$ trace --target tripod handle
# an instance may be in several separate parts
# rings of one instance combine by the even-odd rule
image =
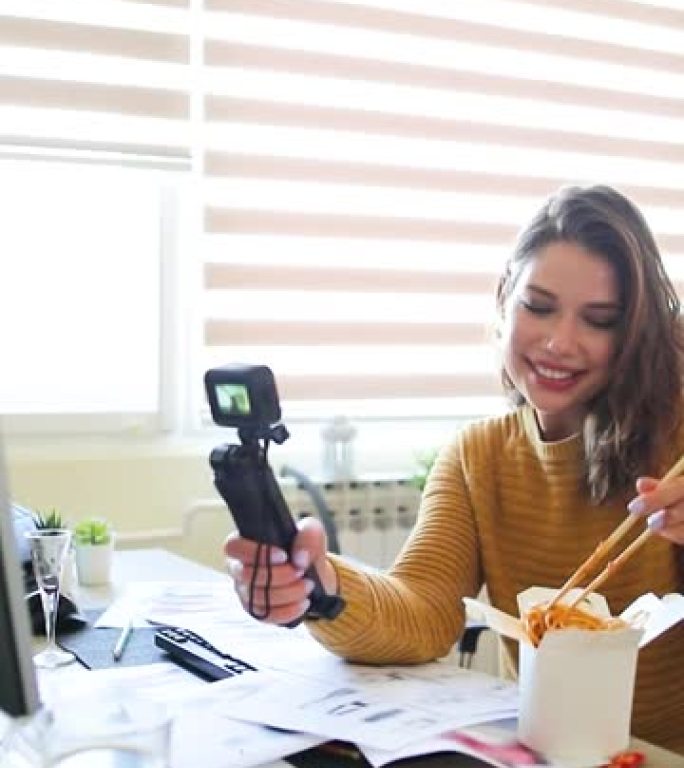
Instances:
[[[229,509],[240,534],[245,538],[284,549],[289,555],[298,529],[262,449],[257,444],[222,446],[212,451],[210,462],[215,472],[214,483]],[[304,618],[335,618],[344,607],[344,601],[338,595],[328,595],[323,587],[318,573],[313,565],[308,568],[305,575],[314,582],[314,588],[309,596],[310,607],[305,616],[286,626],[296,626]]]

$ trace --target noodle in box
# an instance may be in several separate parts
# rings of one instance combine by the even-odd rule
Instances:
[[[520,619],[510,616],[485,603],[465,598],[469,610],[482,614],[490,627],[502,635],[519,641],[519,670],[520,708],[518,720],[518,736],[520,741],[550,760],[571,768],[585,768],[604,764],[629,746],[631,713],[639,650],[673,625],[684,619],[684,596],[674,594],[659,598],[652,594],[643,595],[617,617],[612,617],[605,599],[595,592],[585,594],[580,588],[565,592],[561,601],[553,601],[560,590],[533,587],[517,595]]]

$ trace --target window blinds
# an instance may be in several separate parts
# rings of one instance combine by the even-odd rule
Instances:
[[[86,3],[69,0],[4,0],[0,9],[0,145],[4,150],[54,152],[63,158],[71,152],[118,156],[125,161],[138,156],[149,162],[157,159],[171,163],[184,157],[186,166],[190,150],[189,31],[187,0],[157,0],[150,2],[95,0]]]
[[[491,336],[496,278],[518,231],[547,195],[563,184],[603,182],[617,186],[640,205],[650,221],[675,281],[684,279],[684,11],[676,0],[646,3],[629,0],[481,0],[475,3],[432,0],[157,0],[153,3],[133,0],[4,0],[0,20],[0,145],[29,144],[169,157],[192,153],[204,229],[190,256],[202,262],[203,290],[198,311],[204,330],[194,378],[199,381],[205,368],[233,361],[270,364],[276,374],[287,415],[466,416],[488,413],[501,405],[497,357]]]
[[[206,250],[205,275],[205,365],[237,359],[270,363],[276,370],[283,400],[301,401],[303,412],[420,416],[488,414],[501,403],[497,359],[490,331],[495,280],[518,231],[548,194],[563,184],[601,182],[616,185],[644,208],[676,278],[684,274],[676,259],[684,254],[684,11],[663,5],[616,0],[534,0],[527,2],[446,3],[435,0],[366,0],[362,2],[207,0],[204,7],[205,150],[203,154]]]

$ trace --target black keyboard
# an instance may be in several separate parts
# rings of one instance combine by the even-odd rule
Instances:
[[[168,653],[175,662],[211,680],[219,680],[235,676],[248,671],[256,671],[255,667],[242,660],[221,652],[197,634],[182,628],[167,627],[159,630],[155,634],[154,644]]]

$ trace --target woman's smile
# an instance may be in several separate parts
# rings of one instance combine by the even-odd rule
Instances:
[[[565,392],[576,386],[583,373],[581,370],[575,370],[549,363],[537,362],[529,361],[530,367],[538,385],[551,391],[560,392]]]

